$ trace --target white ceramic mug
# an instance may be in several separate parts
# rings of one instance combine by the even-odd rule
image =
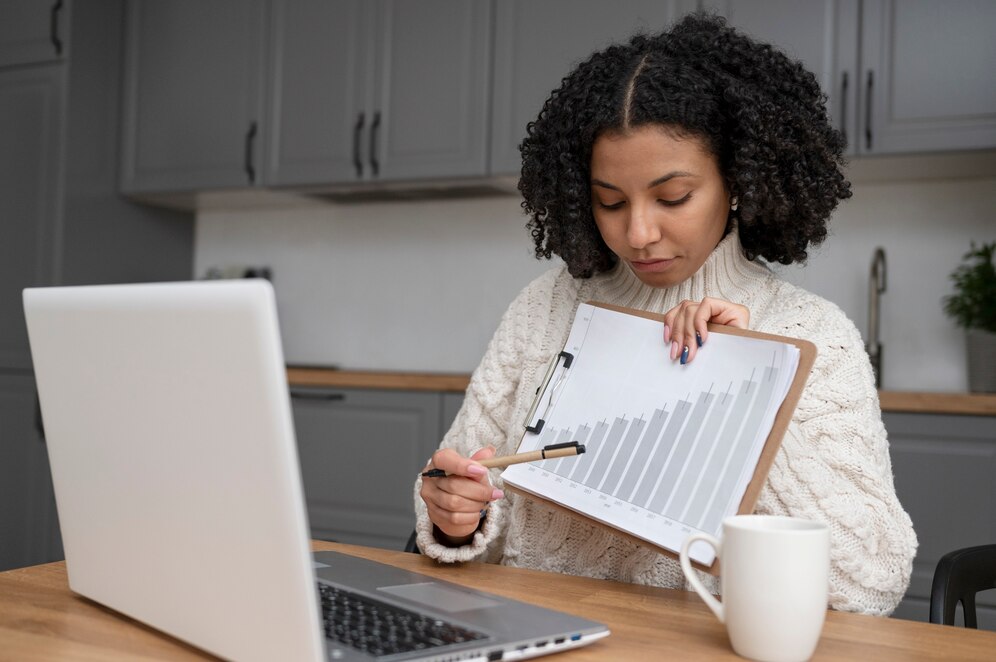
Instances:
[[[722,528],[722,542],[704,533],[692,534],[684,542],[679,556],[683,572],[696,591],[726,627],[734,651],[741,656],[767,662],[792,662],[809,659],[817,646],[827,610],[829,586],[829,530],[825,523],[787,517],[755,515],[740,515],[725,518]],[[693,570],[689,557],[689,549],[695,541],[703,541],[713,547],[719,560],[722,603],[709,593]]]

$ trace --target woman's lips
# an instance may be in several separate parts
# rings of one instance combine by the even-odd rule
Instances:
[[[636,260],[631,260],[630,263],[635,272],[653,273],[665,271],[675,262],[676,258],[668,258],[670,259]]]

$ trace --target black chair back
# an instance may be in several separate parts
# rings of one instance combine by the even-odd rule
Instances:
[[[930,622],[954,626],[957,603],[962,602],[965,628],[977,628],[976,605],[976,592],[996,588],[996,544],[959,549],[945,554],[938,563],[933,579],[930,604]]]
[[[416,543],[417,532],[413,530],[408,540],[404,549],[405,552],[420,554],[420,551]]]

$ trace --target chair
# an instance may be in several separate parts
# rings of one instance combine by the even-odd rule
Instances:
[[[945,554],[939,561],[935,570],[931,591],[930,608],[930,622],[954,626],[957,603],[962,602],[965,628],[977,628],[976,605],[975,601],[976,595],[979,591],[996,588],[996,544],[992,544],[959,549]]]
[[[416,543],[417,532],[413,530],[405,546],[404,551],[409,553],[420,554],[420,551]]]

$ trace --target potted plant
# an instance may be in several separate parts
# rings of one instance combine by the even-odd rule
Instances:
[[[994,262],[995,241],[977,247],[973,241],[970,249],[963,257],[962,263],[950,274],[956,291],[952,294],[943,299],[944,311],[966,330],[969,390],[975,392],[996,392],[996,266]]]

